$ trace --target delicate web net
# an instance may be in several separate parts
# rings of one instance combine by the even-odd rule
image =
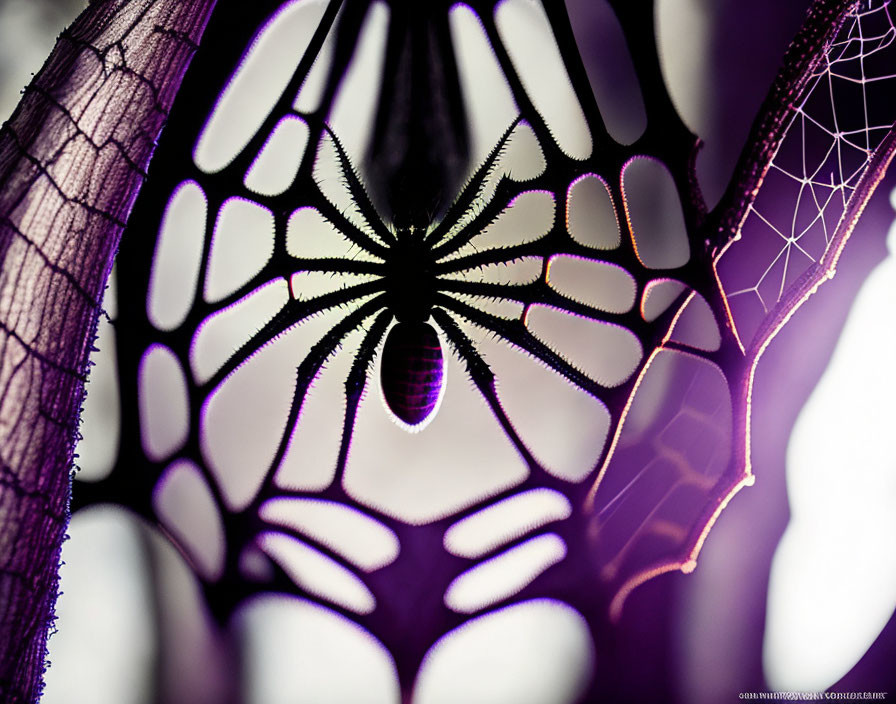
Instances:
[[[425,655],[444,636],[471,619],[494,624],[494,611],[551,599],[606,620],[607,602],[622,584],[679,554],[728,463],[730,402],[724,377],[716,371],[709,394],[674,393],[716,368],[696,355],[719,347],[714,316],[696,326],[716,333],[708,347],[682,320],[672,340],[696,354],[677,365],[664,358],[646,387],[654,401],[636,405],[621,461],[610,467],[598,503],[584,508],[586,496],[649,350],[669,331],[681,291],[695,287],[685,266],[697,253],[694,195],[688,187],[686,159],[697,143],[671,112],[652,124],[679,127],[674,139],[649,126],[653,145],[621,164],[603,158],[619,145],[605,132],[572,43],[558,55],[550,22],[562,20],[562,5],[547,4],[543,16],[526,15],[535,5],[522,1],[452,10],[453,21],[469,20],[459,35],[483,44],[495,79],[480,92],[505,91],[511,115],[496,115],[488,102],[489,158],[472,164],[468,184],[421,238],[435,275],[431,325],[439,329],[447,365],[445,400],[431,425],[412,435],[396,425],[381,406],[376,365],[399,301],[387,303],[390,287],[406,284],[408,299],[420,294],[412,275],[422,259],[401,259],[398,228],[390,228],[365,194],[360,154],[340,116],[339,77],[355,67],[331,63],[333,91],[318,109],[301,108],[315,45],[270,98],[270,113],[253,117],[261,125],[220,148],[204,140],[225,113],[215,87],[249,84],[204,70],[209,93],[171,121],[196,148],[189,174],[169,141],[159,147],[156,177],[144,191],[118,260],[123,309],[117,339],[123,394],[122,443],[112,479],[80,490],[80,502],[113,501],[133,506],[164,529],[192,564],[212,611],[222,622],[262,594],[288,595],[360,625],[392,653],[403,687],[409,690]],[[716,460],[683,451],[681,461],[665,461],[682,443],[650,448],[654,433],[690,437],[708,428],[722,440]],[[295,152],[279,191],[247,193],[270,152]],[[524,29],[554,50],[553,74],[527,64]],[[673,271],[684,281],[671,297],[653,297],[649,316],[642,304],[653,284]],[[478,548],[458,553],[444,543],[461,526],[477,526]],[[669,103],[658,64],[642,88]],[[299,4],[281,7],[267,36],[302,11]],[[639,41],[652,52],[652,29],[638,25]],[[168,241],[190,246],[179,256],[165,257]],[[629,458],[650,466],[633,482]],[[131,468],[140,467],[149,487],[136,487]],[[281,129],[296,135],[272,148]],[[621,230],[630,215],[637,233]],[[577,578],[584,564],[594,580]],[[466,71],[481,74],[484,60]]]
[[[862,2],[851,12],[813,77],[803,100],[786,126],[786,135],[773,158],[760,193],[744,215],[739,238],[720,258],[718,269],[742,344],[746,347],[764,320],[790,293],[803,276],[817,268],[838,239],[836,235],[850,199],[866,173],[878,146],[889,132],[896,117],[892,96],[896,88],[896,74],[891,72],[896,56],[896,31],[889,2]]]
[[[572,58],[575,44],[564,44],[570,77],[593,137],[572,157],[551,135],[570,136],[548,124],[513,70],[488,2],[477,9],[514,94],[518,132],[531,129],[539,168],[524,184],[501,178],[481,210],[471,205],[474,188],[460,195],[459,224],[438,247],[442,311],[432,314],[454,359],[447,394],[465,383],[485,413],[472,421],[463,408],[446,444],[404,455],[395,442],[363,446],[364,421],[382,415],[372,369],[390,318],[359,295],[381,293],[381,282],[353,292],[344,286],[350,275],[369,276],[396,237],[378,219],[348,161],[336,153],[322,178],[316,138],[292,166],[282,193],[257,198],[256,216],[267,223],[253,230],[272,250],[225,295],[208,288],[207,272],[219,246],[235,232],[216,213],[237,209],[239,195],[279,129],[295,128],[294,143],[337,127],[325,112],[290,106],[303,70],[311,71],[310,52],[274,111],[230,164],[198,165],[195,243],[199,297],[180,291],[182,309],[169,326],[130,310],[120,330],[124,407],[122,452],[108,489],[83,491],[81,502],[117,500],[158,521],[192,559],[212,609],[222,621],[261,593],[289,594],[358,623],[392,652],[404,688],[410,688],[421,659],[434,642],[471,618],[549,596],[573,605],[600,629],[608,600],[665,569],[689,569],[716,508],[742,479],[731,417],[742,417],[729,392],[743,382],[730,333],[719,325],[719,292],[709,289],[701,207],[687,168],[697,143],[671,111],[653,114],[637,153],[612,161],[620,146],[605,133],[581,68]],[[870,65],[892,45],[893,28],[886,5],[852,16],[797,113],[742,227],[742,240],[726,250],[719,267],[742,339],[748,339],[801,276],[820,262],[888,124],[870,95],[886,83]],[[551,427],[567,446],[572,424],[533,392],[534,374],[501,377],[501,359],[522,353],[557,383],[546,398],[574,395],[571,415],[585,418],[584,402],[608,411],[602,435],[591,420],[584,431],[590,455],[565,472],[553,471],[533,450]],[[586,376],[552,348],[582,337],[554,335],[547,326],[555,320],[615,324],[638,344],[630,365],[608,384]],[[162,176],[146,187],[120,258],[126,295],[140,298],[160,214],[184,169],[163,143],[156,164]],[[479,551],[453,552],[446,537],[464,525],[488,522],[510,502],[541,493],[561,506],[535,506],[519,530],[511,526]],[[468,463],[450,458],[487,424],[521,471],[457,502],[446,489],[452,482],[468,490],[499,464],[481,452]],[[172,396],[137,414],[137,397],[150,400],[163,386],[144,370],[155,357],[168,365],[189,418],[156,443],[140,433],[147,416],[172,423]],[[482,249],[484,232],[528,195],[546,200],[553,221],[524,241],[519,227],[492,249]],[[471,599],[462,587],[489,568],[537,543],[542,550],[523,580]],[[326,261],[291,251],[290,224],[314,212],[332,230],[303,240],[318,247],[338,229],[344,239]],[[259,384],[227,385],[266,355],[279,365],[270,381],[283,408],[253,396]],[[250,319],[232,341],[214,340],[214,324],[262,297],[271,294],[269,314]],[[581,283],[593,284],[599,275],[617,277],[606,287],[624,300],[605,307],[576,298]],[[341,480],[352,452],[381,464],[364,486]],[[282,343],[300,320],[315,318],[320,329],[289,351]],[[505,273],[526,262],[536,264],[532,278],[488,281],[486,264]],[[669,105],[658,67],[641,86],[654,105]],[[325,476],[309,475],[325,434],[335,437]],[[224,351],[207,370],[190,366],[206,341]],[[653,52],[652,28],[629,28],[634,51]],[[313,427],[314,400],[325,396],[342,404]],[[247,450],[246,436],[265,434],[275,459]],[[613,345],[591,341],[582,358],[604,361]],[[528,425],[512,412],[520,398],[537,409]],[[353,536],[380,536],[379,552],[368,544],[356,556]],[[189,142],[201,127],[195,114],[184,128]],[[545,343],[529,332],[540,321],[548,332]],[[676,227],[657,204],[671,200]],[[488,307],[512,303],[506,320]],[[252,269],[252,257],[239,255],[233,266]],[[295,458],[298,479],[279,469]],[[439,482],[420,492],[426,471]],[[754,299],[756,311],[740,312],[740,304]],[[408,470],[384,479],[388,465]],[[666,251],[675,231],[682,247]],[[415,511],[395,510],[395,496]],[[589,487],[580,481],[590,473],[600,474]],[[148,468],[138,483],[128,471]],[[580,208],[589,227],[576,228]],[[384,437],[392,425],[366,432]],[[339,202],[333,191],[356,191]],[[425,502],[434,497],[438,510],[426,511]],[[339,321],[321,313],[338,307]],[[591,232],[603,217],[606,231]]]

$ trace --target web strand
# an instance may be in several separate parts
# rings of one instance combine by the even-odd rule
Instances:
[[[893,101],[886,96],[896,90],[896,74],[887,72],[896,54],[896,30],[889,2],[860,2],[851,13],[812,78],[801,104],[794,112],[786,128],[786,134],[772,160],[765,178],[766,182],[753,203],[749,205],[737,240],[722,256],[717,266],[742,344],[747,347],[767,316],[786,300],[794,285],[821,261],[834,242],[835,233],[853,194],[865,175],[875,151],[892,127],[894,116]]]

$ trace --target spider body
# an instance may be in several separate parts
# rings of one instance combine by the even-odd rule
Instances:
[[[414,227],[398,229],[395,240],[389,250],[385,265],[385,280],[387,305],[398,321],[420,323],[429,319],[437,283],[434,271],[435,260],[432,254],[432,249],[424,239],[422,231]]]
[[[434,329],[426,322],[430,316],[437,284],[434,269],[435,262],[431,248],[424,238],[424,231],[412,226],[398,228],[384,265],[385,271],[386,305],[397,321],[388,334],[382,350],[381,386],[384,399],[389,409],[399,420],[416,429],[433,415],[439,404],[443,385],[444,367],[441,345]]]
[[[403,422],[416,429],[433,416],[437,409],[442,395],[444,380],[444,361],[440,342],[434,328],[426,322],[399,322],[390,329],[383,347],[381,373],[381,386],[384,398],[390,410]]]

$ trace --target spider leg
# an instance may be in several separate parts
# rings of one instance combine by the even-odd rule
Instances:
[[[297,368],[297,376],[296,387],[282,437],[263,481],[263,485],[270,485],[273,475],[279,467],[285,455],[309,388],[327,359],[337,348],[345,336],[361,325],[382,305],[378,296],[345,317],[326,332],[317,343],[312,346],[309,352]]]
[[[351,162],[341,142],[329,126],[325,124],[323,129],[333,142],[339,161],[340,168],[348,186],[352,199],[364,218],[366,224],[385,242],[393,245],[396,241],[395,237],[384,224]]]
[[[433,318],[445,334],[448,340],[458,355],[464,362],[471,379],[489,406],[504,431],[530,468],[539,468],[540,464],[535,459],[515,430],[503,409],[498,398],[495,386],[495,376],[488,364],[476,350],[472,342],[452,318],[443,310],[437,308],[432,311]]]
[[[294,299],[286,303],[275,316],[229,357],[227,361],[203,386],[214,388],[244,361],[270,341],[297,324],[325,310],[345,305],[350,302],[383,291],[383,284],[381,280],[375,280],[322,295],[307,301]],[[368,310],[371,305],[375,307],[381,306],[380,295],[363,305],[359,310]]]
[[[337,230],[347,239],[360,248],[381,259],[386,259],[389,250],[367,234],[360,230],[330,201],[321,193],[316,206],[321,215]]]
[[[447,292],[454,292],[467,295],[487,297],[493,299],[505,299],[527,304],[536,302],[560,308],[571,313],[603,322],[614,318],[618,320],[628,319],[631,315],[628,311],[621,313],[610,312],[574,300],[554,290],[541,279],[527,283],[513,285],[485,282],[465,281],[449,279],[440,281],[440,289]]]
[[[498,182],[493,195],[487,204],[463,227],[446,241],[434,246],[433,253],[436,259],[441,259],[455,252],[468,243],[490,225],[510,206],[513,199],[517,194],[512,183],[506,176],[502,176]],[[474,195],[479,193],[473,189]]]
[[[473,323],[493,333],[530,354],[572,383],[586,392],[598,398],[600,389],[605,388],[602,384],[591,379],[531,334],[521,321],[504,319],[490,314],[443,294],[437,294],[438,305],[452,311]]]
[[[383,265],[378,262],[373,262],[356,259],[344,259],[332,257],[315,259],[305,258],[292,258],[290,262],[291,268],[283,267],[284,271],[321,272],[335,274],[365,274],[379,276],[383,276]]]
[[[459,272],[492,264],[503,263],[509,263],[527,256],[534,256],[543,258],[545,254],[544,237],[534,241],[506,247],[497,247],[486,249],[445,261],[438,261],[435,266],[435,274],[439,276]]]
[[[456,222],[460,221],[470,210],[478,198],[485,183],[490,175],[512,132],[522,119],[518,117],[510,125],[486,158],[470,178],[439,224],[425,237],[424,242],[431,247],[442,239]],[[462,231],[467,230],[466,226]]]
[[[367,380],[369,376],[370,366],[380,342],[392,318],[392,314],[388,311],[384,311],[379,314],[366,334],[356,355],[350,371],[345,383],[346,409],[341,442],[337,463],[335,482],[341,483],[347,460],[358,409]]]

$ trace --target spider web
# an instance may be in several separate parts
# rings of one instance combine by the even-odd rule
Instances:
[[[716,366],[715,356],[724,342],[702,278],[692,274],[710,261],[702,259],[698,198],[691,191],[682,154],[690,154],[695,141],[681,124],[677,141],[664,133],[677,116],[658,112],[647,132],[657,131],[624,167],[602,156],[620,148],[602,130],[581,72],[567,56],[569,75],[594,140],[593,154],[566,155],[531,99],[498,35],[492,8],[481,2],[487,43],[499,52],[501,73],[515,99],[514,124],[529,129],[544,160],[540,175],[520,183],[487,160],[440,224],[424,237],[440,268],[440,309],[432,314],[458,364],[448,377],[475,385],[501,438],[511,444],[530,473],[474,494],[468,489],[493,462],[480,458],[431,475],[448,478],[474,498],[455,501],[445,489],[413,492],[421,472],[406,474],[386,502],[347,470],[350,444],[355,458],[384,454],[362,454],[363,421],[388,417],[365,412],[365,385],[376,388],[373,366],[389,321],[383,306],[342,285],[350,274],[371,274],[394,238],[375,211],[340,144],[350,144],[338,127],[324,122],[328,110],[296,107],[326,33],[322,30],[271,111],[228,166],[189,171],[208,198],[200,213],[198,281],[204,281],[214,251],[213,214],[251,198],[270,221],[272,255],[235,290],[196,301],[168,328],[148,320],[129,298],[119,331],[123,409],[121,457],[108,487],[80,495],[83,503],[112,498],[160,521],[195,564],[214,614],[223,619],[251,596],[263,592],[294,595],[322,605],[369,630],[395,654],[408,688],[428,645],[474,614],[553,591],[564,572],[590,610],[597,591],[617,597],[611,610],[618,615],[623,596],[646,578],[672,568],[691,569],[711,511],[740,477],[730,456],[732,407],[729,388],[741,378]],[[837,240],[836,227],[868,168],[881,128],[868,128],[872,89],[864,79],[867,63],[892,44],[893,24],[869,11],[852,15],[787,128],[787,135],[767,173],[768,185],[747,213],[742,234],[748,246],[724,281],[734,302],[760,300],[750,321],[754,329]],[[458,602],[452,587],[520,547],[527,536],[514,534],[468,563],[442,554],[442,536],[451,528],[529,492],[543,490],[588,506],[567,523],[546,518],[569,554],[551,574],[539,566],[525,585]],[[495,356],[528,352],[582,400],[607,405],[614,445],[577,464],[592,473],[602,457],[598,478],[588,487],[538,460],[535,424],[518,433],[512,422],[512,389],[532,387],[531,382],[495,384],[487,355],[478,353],[489,344]],[[551,303],[555,320],[618,324],[639,346],[634,368],[609,384],[588,376],[531,332]],[[122,280],[141,308],[155,224],[182,172],[172,131],[154,164],[163,177],[144,190],[122,252]],[[236,349],[190,381],[191,333],[232,312],[275,279],[292,293],[273,318],[258,319]],[[153,353],[177,372],[184,419],[164,451],[141,456],[141,419],[136,401],[161,386],[140,373]],[[280,125],[300,122],[312,135],[292,186],[279,195],[246,194],[243,178]],[[273,509],[315,507],[384,535],[382,556],[359,562],[341,546]],[[336,454],[321,485],[277,482],[290,457],[303,469],[313,465],[322,441],[309,422],[313,401],[326,390],[344,405],[334,408]],[[622,311],[598,308],[561,294],[563,266],[613,271],[630,286],[632,295]],[[483,234],[527,194],[548,196],[555,223],[533,238],[483,250]],[[268,402],[254,404],[245,387],[226,383],[266,356],[275,358],[291,328],[314,315],[323,328],[289,354]],[[343,251],[320,261],[291,252],[286,204],[295,214],[315,211],[345,239]],[[611,233],[617,233],[623,211],[631,231],[595,253],[577,239],[574,213],[588,197],[575,194],[588,183],[606,201]],[[661,192],[632,182],[650,164],[663,171],[680,225],[682,260],[664,254],[671,235],[668,219],[645,220]],[[486,268],[529,258],[538,264],[535,280],[478,281]],[[402,612],[410,597],[394,588],[412,574],[421,587],[414,623],[396,626],[388,605],[394,602]],[[284,418],[259,424],[267,454],[244,447],[245,427],[281,402]],[[209,106],[190,109],[190,121],[172,120],[191,143]],[[482,309],[486,301],[517,304],[527,312],[505,320]],[[188,511],[167,516],[144,497],[175,497]],[[834,107],[857,82],[863,94],[858,114]],[[435,575],[422,583],[414,553],[388,547],[416,545]],[[123,467],[148,465],[143,487],[124,479]],[[296,272],[307,280],[336,282],[336,291],[294,286]],[[601,588],[578,581],[578,564],[592,564]],[[652,75],[641,88],[654,95],[665,95],[661,75]],[[339,573],[345,593],[309,577]],[[318,565],[304,575],[289,566],[314,557]],[[205,498],[180,501],[179,482]],[[201,533],[192,526],[201,524],[212,548],[186,539]],[[232,406],[242,413],[234,423],[217,409]],[[639,36],[642,50],[652,50],[653,31]],[[346,66],[336,66],[327,105]],[[311,449],[303,457],[296,436],[303,431]],[[385,285],[375,280],[363,293],[377,294]],[[371,470],[378,491],[391,485]],[[336,152],[327,163],[317,142]],[[780,200],[794,207],[782,214],[774,210]],[[171,410],[161,402],[159,416],[170,420]],[[423,514],[429,496],[438,509]],[[777,266],[785,269],[774,291]],[[338,190],[353,197],[330,200]]]
[[[848,14],[845,23],[812,77],[803,101],[793,113],[783,139],[767,170],[764,187],[747,209],[734,241],[722,254],[716,266],[741,345],[748,348],[768,315],[786,305],[805,277],[813,277],[838,241],[838,229],[854,194],[872,162],[875,152],[890,130],[895,116],[892,95],[896,87],[896,75],[890,71],[896,58],[896,35],[890,2],[861,2]]]
[[[203,151],[201,138],[188,172],[176,157],[175,131],[169,130],[155,162],[157,176],[143,192],[131,228],[145,230],[125,241],[119,261],[124,307],[116,325],[122,395],[122,439],[118,461],[109,481],[79,489],[78,501],[88,504],[105,499],[139,507],[147,516],[158,518],[196,565],[215,613],[227,615],[242,599],[260,588],[255,578],[261,574],[264,590],[295,594],[329,604],[333,600],[302,585],[285,572],[265,575],[249,563],[264,556],[252,547],[254,537],[264,531],[300,539],[350,576],[367,578],[335,549],[297,529],[276,525],[262,518],[260,508],[268,498],[289,498],[297,506],[312,499],[328,501],[328,506],[357,506],[400,537],[411,534],[406,520],[442,521],[425,530],[433,541],[433,561],[441,543],[438,534],[452,522],[525,490],[546,488],[584,495],[590,487],[578,483],[603,457],[608,426],[617,422],[632,390],[643,347],[650,347],[669,330],[675,300],[686,283],[664,302],[649,292],[674,270],[688,283],[682,261],[668,257],[669,224],[644,218],[655,209],[656,192],[669,195],[684,259],[697,248],[686,241],[695,210],[690,199],[679,199],[685,171],[668,140],[656,138],[657,151],[647,150],[620,172],[620,164],[602,164],[597,155],[615,144],[599,127],[596,107],[577,108],[591,117],[584,124],[596,144],[593,155],[568,156],[554,140],[551,125],[535,108],[499,36],[494,8],[483,2],[476,12],[485,24],[474,23],[485,45],[501,50],[493,61],[503,89],[513,96],[512,125],[469,181],[443,219],[424,237],[438,263],[440,309],[433,320],[445,335],[445,350],[456,356],[447,394],[473,384],[486,421],[507,456],[493,452],[504,464],[477,456],[477,462],[460,462],[440,473],[430,468],[402,478],[402,491],[383,496],[390,483],[378,480],[373,488],[352,477],[374,477],[374,472],[347,471],[350,443],[354,461],[408,445],[407,435],[372,454],[362,454],[365,427],[360,421],[389,419],[377,405],[365,412],[366,395],[376,400],[376,378],[371,372],[388,323],[381,303],[361,300],[361,292],[342,286],[351,275],[378,273],[377,253],[385,254],[395,236],[380,220],[342,146],[352,141],[324,118],[337,94],[328,95],[316,110],[302,107],[302,87],[312,72],[311,56],[322,51],[328,30],[318,32],[309,49],[258,129],[235,148],[231,163]],[[305,125],[309,147],[297,161],[298,174],[280,195],[255,194],[244,180],[282,125]],[[152,245],[172,232],[180,243],[192,236],[196,271],[185,292],[175,285],[161,287],[176,294],[175,314],[160,321],[153,312],[155,297],[143,295],[156,287],[145,263],[163,261]],[[556,451],[536,414],[531,412],[533,382],[493,384],[520,372],[505,359],[512,356],[532,365],[535,372],[551,375],[549,398],[563,397],[551,414],[575,453]],[[259,224],[245,227],[258,251],[240,250],[238,277],[213,277],[216,248],[242,231],[220,214],[240,210],[253,213]],[[326,236],[307,230],[317,246],[333,235],[344,251],[329,250],[323,260],[310,251],[290,251],[290,210],[303,216],[316,211],[332,232]],[[284,297],[288,278],[290,290],[302,294],[253,319],[238,341],[228,338],[212,343],[218,320],[241,315],[247,301]],[[182,149],[193,143],[211,104],[179,112],[171,123],[186,135]],[[159,213],[175,212],[179,197],[194,197],[196,227],[166,229]],[[593,289],[580,302],[575,284],[585,279],[592,285],[599,275],[616,277],[604,288],[623,288],[624,303],[603,301]],[[319,464],[333,475],[314,469],[324,441],[314,422],[321,416],[335,423],[334,455]],[[523,181],[512,153],[527,139],[535,146],[534,173]],[[230,383],[231,378],[253,379],[251,366],[276,366],[282,358],[284,369],[274,382]],[[605,354],[588,356],[588,371],[579,370],[583,320],[603,336],[585,341]],[[619,228],[623,181],[630,194],[626,206],[640,226],[632,237],[622,237]],[[181,485],[202,496],[175,506],[190,504],[189,519],[165,515],[167,502],[183,495]],[[499,237],[489,230],[515,209],[526,217]],[[368,603],[362,599],[353,605],[336,604],[336,610],[360,622]],[[310,412],[331,379],[327,394],[344,405],[324,408],[325,415]],[[125,475],[128,465],[146,466],[151,465],[142,488]],[[570,76],[577,103],[587,105],[583,74]],[[516,264],[537,264],[535,275],[504,280]],[[565,541],[591,553],[592,549],[570,526]],[[440,614],[439,596],[448,582],[427,590],[426,598],[436,600],[432,613]],[[501,302],[519,308],[507,319],[491,312]],[[650,297],[656,314],[645,317],[636,301]],[[153,369],[169,369],[171,396],[161,393],[163,374]],[[287,354],[282,342],[297,328],[296,347]],[[644,90],[663,91],[661,76],[654,75]],[[550,216],[542,229],[527,231],[544,211]],[[374,296],[383,288],[382,275],[364,290]],[[215,102],[219,94],[210,86],[197,100]],[[532,211],[525,210],[526,197],[548,202]],[[331,64],[333,86],[348,67]],[[414,491],[429,476],[441,488]],[[676,329],[675,341],[688,348],[696,345]],[[236,409],[249,410],[234,421],[227,413],[233,400]],[[336,288],[319,291],[310,285],[311,277]],[[462,616],[450,615],[451,621],[432,624],[441,632]],[[427,468],[436,466],[432,458],[446,453],[427,452]],[[620,581],[639,565],[631,564],[620,570]],[[217,346],[213,361],[203,360],[206,349]],[[386,600],[391,592],[378,586],[376,598]],[[503,277],[494,282],[487,277],[499,266]],[[693,138],[682,131],[681,143],[692,147]],[[458,406],[448,401],[438,420]],[[296,321],[309,319],[307,337]],[[639,188],[637,174],[654,180]],[[228,441],[249,435],[255,444]],[[506,155],[513,164],[508,174],[501,158]],[[283,410],[282,426],[269,420]],[[604,357],[614,377],[604,378]],[[228,65],[219,58],[215,70],[224,72]],[[447,563],[446,568],[460,573],[462,565]],[[397,630],[387,623],[378,631],[392,633]],[[590,230],[604,228],[604,241]],[[500,468],[490,475],[476,467]],[[205,71],[203,54],[194,66]],[[208,541],[198,541],[200,524]],[[529,389],[526,395],[512,393],[515,388]],[[500,240],[484,248],[492,234]],[[668,127],[672,114],[658,121]],[[375,577],[387,587],[388,576]],[[646,257],[654,267],[647,267],[639,257]],[[478,352],[488,346],[491,358]],[[597,419],[586,427],[580,419]],[[455,467],[471,467],[461,475]],[[375,393],[361,393],[367,384]],[[531,594],[542,587],[532,582]]]

